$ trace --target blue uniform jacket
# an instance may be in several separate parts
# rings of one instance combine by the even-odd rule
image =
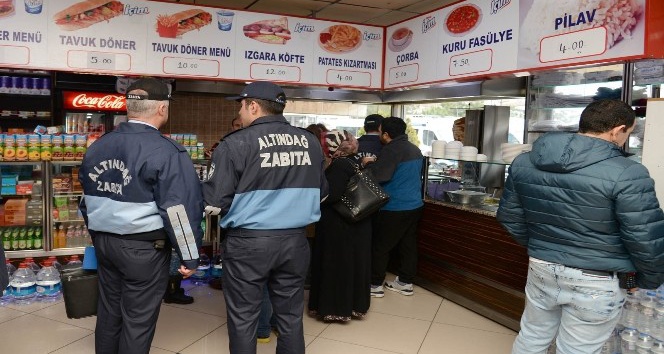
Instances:
[[[509,175],[496,217],[517,242],[527,247],[530,256],[543,260],[578,268],[608,271],[637,271],[637,286],[645,288],[655,288],[664,282],[664,215],[655,196],[654,183],[644,165],[626,158],[618,146],[601,139],[571,133],[550,133],[536,139],[531,152],[519,155],[510,166]]]
[[[324,176],[324,159],[319,141],[313,134],[306,130],[291,126],[281,114],[258,118],[249,126],[226,135],[214,151],[208,179],[203,185],[203,192],[206,205],[211,207],[222,216],[220,223],[223,228],[241,228],[253,230],[268,230],[300,228],[320,220],[320,202],[327,194],[327,182]]]
[[[121,123],[117,129],[104,135],[89,147],[81,165],[79,176],[85,195],[81,203],[81,210],[89,230],[115,234],[121,237],[145,239],[158,238],[159,231],[165,231],[181,258],[183,264],[190,269],[196,269],[198,262],[198,252],[203,235],[201,224],[203,213],[202,193],[199,180],[189,156],[182,146],[170,139],[165,137],[154,127],[138,123]]]

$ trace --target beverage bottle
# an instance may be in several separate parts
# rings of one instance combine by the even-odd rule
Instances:
[[[30,249],[30,250],[34,249],[34,229],[31,227],[27,227],[26,230],[26,249]]]
[[[664,354],[664,342],[660,341],[654,343],[650,350],[650,354]]]
[[[18,244],[19,250],[23,250],[27,249],[27,233],[25,229],[23,228],[19,228],[19,233]]]
[[[9,251],[12,250],[11,233],[9,229],[5,229],[2,234],[3,234],[2,240],[3,244],[3,248],[5,251]]]
[[[12,293],[13,299],[17,304],[26,305],[32,303],[36,295],[36,276],[29,268],[26,263],[22,262],[17,270],[15,271],[10,284]]]
[[[33,257],[26,257],[24,261],[28,266],[28,268],[32,270],[35,275],[39,272],[40,268],[39,265],[36,264]]]
[[[223,263],[220,250],[218,250],[213,258],[212,262],[212,266],[210,269],[210,277],[213,279],[220,279],[223,273]]]
[[[626,298],[624,303],[620,321],[619,320],[619,325],[626,329],[636,329],[639,318],[639,306],[638,291],[634,293],[627,292]]]
[[[636,344],[638,337],[638,330],[630,328],[625,328],[621,333],[621,344],[622,354],[636,354]]]
[[[35,249],[43,249],[43,244],[42,231],[40,227],[36,227],[34,228],[33,245]]]
[[[654,318],[655,314],[655,308],[657,305],[656,290],[641,290],[640,292],[642,293],[640,303],[639,319],[637,324],[637,328],[639,332],[644,334],[651,335],[655,322]]]
[[[84,245],[87,246],[92,246],[93,244],[91,238],[91,237],[86,226],[84,224],[82,227],[82,231],[81,231],[83,239],[84,239]]]
[[[54,248],[64,248],[66,245],[66,236],[65,232],[64,227],[63,225],[60,225],[56,234]]]
[[[72,247],[76,247],[74,236],[74,231],[73,226],[69,225],[66,232],[66,247],[70,248]]]
[[[11,232],[12,245],[12,249],[15,250],[19,250],[19,232],[18,228],[14,227]]]
[[[636,344],[636,353],[639,354],[650,354],[650,350],[653,345],[653,341],[652,337],[646,334],[642,333],[640,333],[637,339]]]
[[[36,279],[36,288],[38,299],[44,302],[52,302],[58,300],[61,292],[61,284],[59,271],[54,268],[51,260],[47,259],[44,263],[44,267],[38,272]]]
[[[75,243],[76,247],[84,247],[85,245],[80,226],[76,226],[74,229],[74,235]]]
[[[616,343],[617,333],[614,329],[611,334],[610,336],[603,346],[600,352],[600,354],[613,354],[616,350]]]
[[[48,260],[50,260],[54,268],[59,272],[62,270],[62,266],[58,261],[56,256],[50,256],[49,255]]]
[[[79,258],[78,255],[75,254],[70,257],[68,262],[67,264],[68,268],[71,267],[82,267],[82,262]]]
[[[3,292],[1,297],[0,298],[0,306],[4,306],[11,303],[13,299],[11,288],[12,287],[8,286],[7,287]],[[9,259],[6,259],[6,266],[9,280],[10,284],[13,276],[13,274],[16,270],[16,267],[14,266],[13,265]]]
[[[192,281],[194,285],[204,285],[207,281],[210,265],[210,260],[208,256],[204,253],[202,248],[199,253],[199,264],[196,271],[192,277]]]

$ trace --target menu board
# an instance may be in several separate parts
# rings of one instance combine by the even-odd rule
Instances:
[[[0,65],[5,66],[20,66],[43,68],[48,67],[47,41],[46,4],[38,6],[23,7],[23,3],[21,0],[20,8],[12,3],[10,8],[3,11],[0,15]]]
[[[439,43],[440,31],[439,33],[440,12],[438,11],[421,18],[417,18],[403,22],[397,26],[390,27],[387,31],[386,41],[385,68],[386,66],[384,85],[390,87],[415,84],[427,81],[437,76],[437,66],[427,64],[437,62],[438,52],[438,47],[430,43]]]

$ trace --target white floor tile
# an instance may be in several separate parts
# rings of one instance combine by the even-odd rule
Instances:
[[[471,328],[506,334],[516,335],[516,332],[476,313],[452,302],[448,300],[444,300],[435,317],[434,322],[439,323]]]
[[[157,325],[155,336],[152,345],[156,347],[176,352],[190,345],[226,323],[226,319],[223,317],[215,316],[193,311],[186,310],[171,306],[162,305]]]
[[[0,341],[3,353],[49,353],[91,334],[92,331],[45,318],[28,314],[0,324]]]
[[[307,309],[305,305],[305,310],[303,316],[303,320],[304,332],[306,335],[317,336],[325,330],[329,325],[329,324],[319,320],[317,318],[309,316]]]
[[[362,320],[354,320],[343,324],[337,323],[331,324],[317,337],[378,349],[402,353],[416,353],[425,337],[432,322],[376,313],[370,313]]]
[[[18,317],[26,315],[27,313],[8,307],[0,307],[0,323],[2,323]]]
[[[498,333],[463,327],[459,327],[445,324],[433,323],[426,337],[418,354],[507,354],[511,353],[512,344],[516,335]]]
[[[347,343],[321,338],[316,338],[307,348],[307,354],[336,354],[340,353],[347,354],[393,354],[393,351],[386,351],[378,349]]]
[[[92,316],[79,319],[71,319],[67,318],[66,311],[63,301],[52,306],[41,309],[34,312],[31,314],[43,317],[48,318],[53,320],[62,322],[94,331],[95,329],[97,316]]]
[[[196,311],[212,315],[223,317],[227,317],[226,306],[222,291],[206,286],[193,286],[190,290],[186,290],[186,294],[194,298],[194,303],[185,305],[174,304],[172,303],[163,305],[181,308],[187,310]]]
[[[369,313],[375,312],[380,313],[422,320],[432,321],[441,304],[442,300],[440,296],[434,295],[428,292],[419,292],[415,288],[415,293],[411,296],[405,296],[392,291],[386,290],[384,298],[372,298]]]
[[[94,333],[92,333],[85,337],[71,343],[51,353],[52,354],[89,354],[95,352],[95,337]]]

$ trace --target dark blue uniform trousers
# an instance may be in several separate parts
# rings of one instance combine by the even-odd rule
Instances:
[[[171,247],[167,244],[163,249],[154,249],[154,241],[129,240],[105,235],[97,231],[93,241],[98,262],[99,294],[97,319],[95,337],[95,349],[97,354],[138,354],[149,353],[159,313],[161,301],[166,290],[169,274],[169,267]]]
[[[276,354],[303,354],[305,350],[302,318],[304,307],[304,283],[310,261],[310,251],[304,228],[284,230],[253,230],[231,229],[222,244],[224,268],[222,279],[228,319],[229,348],[231,354],[255,354],[258,319],[264,294],[264,285],[268,287],[279,334],[277,344]]]

